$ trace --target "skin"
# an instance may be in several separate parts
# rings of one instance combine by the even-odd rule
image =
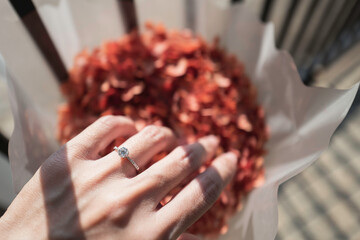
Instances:
[[[192,240],[201,238],[183,232],[209,209],[219,196],[222,190],[234,175],[236,167],[236,156],[232,153],[226,153],[216,158],[208,169],[196,177],[169,202],[163,207],[159,203],[169,191],[174,188],[195,170],[200,167],[205,160],[213,157],[218,141],[214,136],[204,137],[194,144],[183,146],[177,146],[175,136],[167,127],[149,126],[138,132],[130,119],[122,116],[107,116],[101,118],[63,146],[46,160],[16,197],[0,221],[0,236],[5,239],[171,239]],[[132,159],[140,166],[141,172],[137,174],[136,170],[127,159],[121,159],[115,151],[101,158],[98,153],[119,136],[128,137],[122,146],[128,148]],[[143,168],[155,154],[164,150],[171,151],[165,158],[146,169]]]

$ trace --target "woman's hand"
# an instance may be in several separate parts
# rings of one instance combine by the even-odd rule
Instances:
[[[176,187],[207,159],[213,156],[218,143],[217,137],[212,136],[206,137],[193,144],[176,147],[176,140],[172,132],[165,127],[149,126],[138,132],[130,119],[120,116],[107,116],[99,119],[47,159],[31,179],[23,188],[0,221],[0,234],[3,239],[134,239],[176,239],[212,205],[235,172],[236,166],[236,155],[229,153],[219,156],[208,169],[196,177],[169,202],[164,206],[158,204],[169,191]],[[130,137],[121,145],[129,149],[129,156],[139,165],[142,172],[137,174],[135,169],[127,159],[122,159],[115,151],[99,159],[99,153],[117,137]],[[171,151],[167,156],[147,169],[143,169],[154,155],[164,150]],[[181,239],[195,239],[187,234],[183,234]]]

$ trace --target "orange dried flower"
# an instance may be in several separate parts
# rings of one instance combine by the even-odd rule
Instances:
[[[168,32],[163,26],[147,23],[148,32],[140,35],[135,31],[116,41],[108,41],[91,53],[84,51],[79,53],[70,72],[70,79],[61,87],[68,102],[59,108],[58,138],[64,143],[76,135],[99,117],[106,115],[127,115],[133,119],[138,130],[150,124],[164,125],[172,129],[184,143],[194,142],[200,137],[211,134],[218,135],[221,141],[216,154],[233,150],[238,156],[238,168],[235,177],[222,193],[219,199],[207,213],[189,228],[190,232],[213,237],[228,230],[227,223],[231,215],[241,208],[242,201],[248,192],[255,187],[261,185],[264,180],[263,156],[265,152],[264,146],[270,132],[266,126],[264,109],[256,103],[256,90],[244,72],[244,66],[233,56],[228,55],[224,50],[220,48],[217,40],[212,44],[205,43],[200,37],[194,37],[189,30]],[[191,178],[188,178],[183,184],[172,191],[161,203],[165,204],[172,199]],[[119,145],[125,140],[120,138],[104,150],[103,154],[110,152],[114,144]],[[192,177],[203,171],[212,162],[208,160]],[[159,154],[154,158],[152,163],[161,159],[163,155]]]

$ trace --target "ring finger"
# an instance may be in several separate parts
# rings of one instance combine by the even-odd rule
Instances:
[[[176,145],[176,139],[172,131],[165,127],[161,127],[152,125],[146,127],[142,130],[125,141],[119,148],[124,147],[128,149],[129,155],[128,155],[140,168],[140,170],[150,161],[153,156],[162,151],[171,151]],[[125,158],[121,158],[115,150],[99,161],[105,164],[109,164],[119,170],[121,174],[127,177],[132,177],[136,175],[136,171],[135,167],[131,164],[129,160]]]

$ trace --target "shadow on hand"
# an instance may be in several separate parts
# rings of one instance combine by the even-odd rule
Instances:
[[[56,152],[48,159],[44,163],[40,169],[40,176],[42,187],[47,219],[48,235],[48,239],[86,239],[80,221],[80,213],[78,209],[75,188],[73,184],[71,170],[69,164],[70,159],[68,159],[67,150],[67,145],[65,144],[60,150]]]

